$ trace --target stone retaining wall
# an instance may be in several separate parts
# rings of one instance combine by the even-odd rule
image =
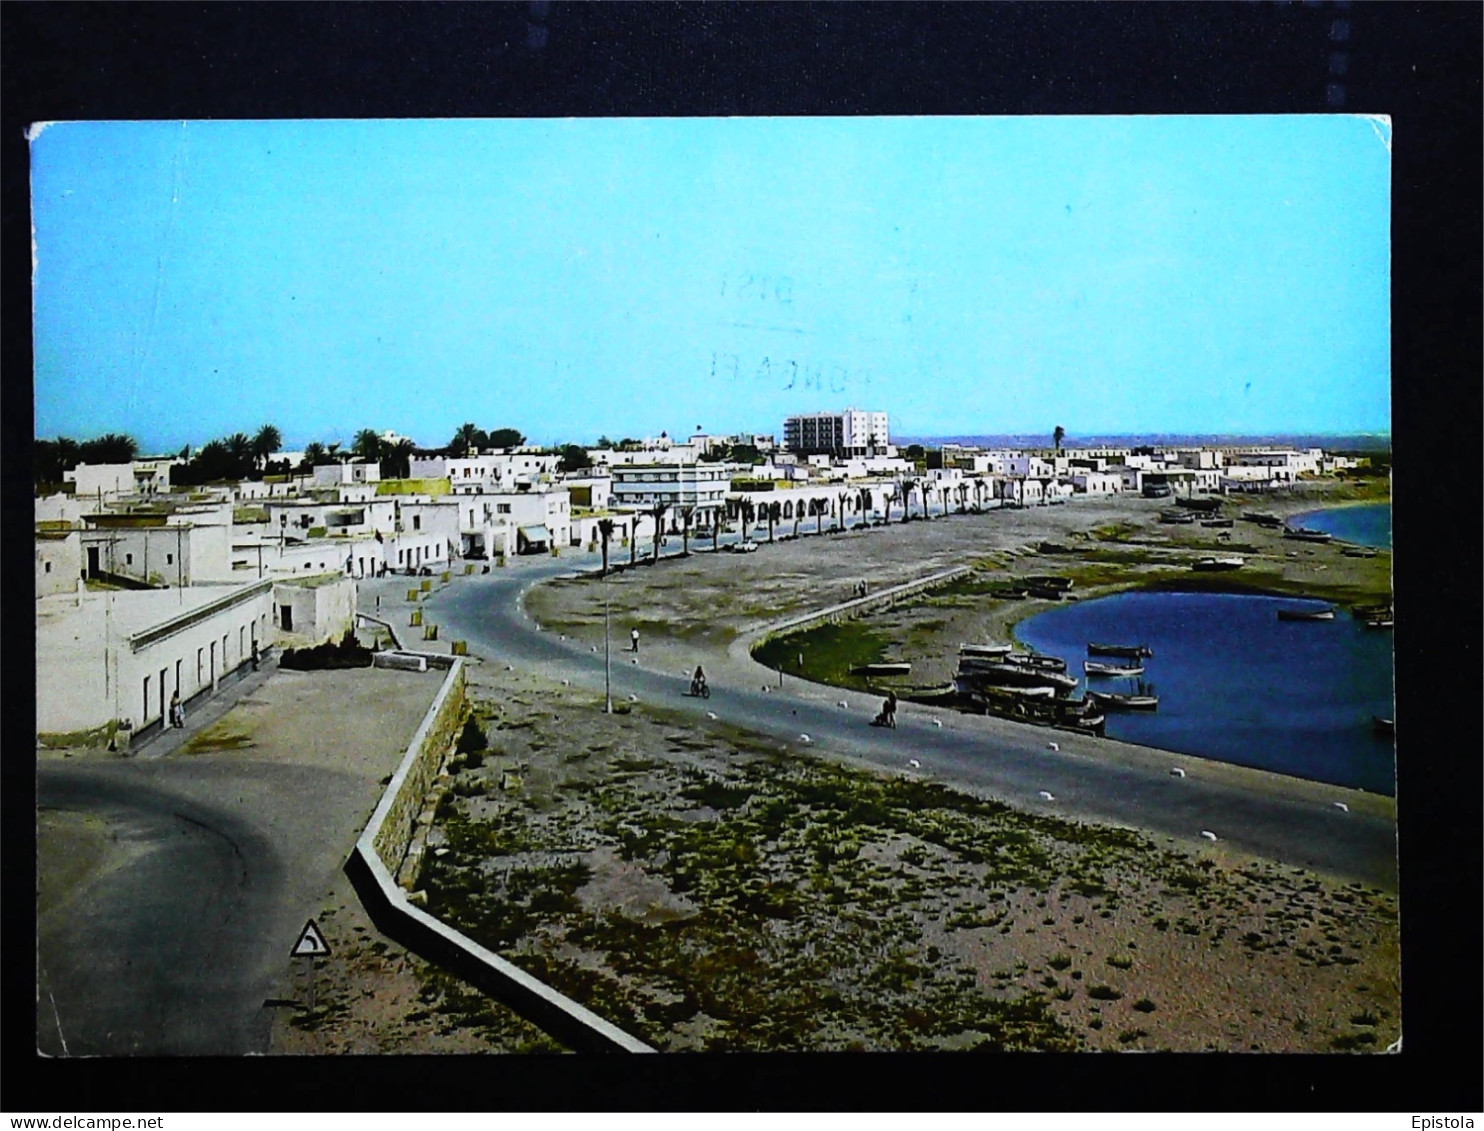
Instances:
[[[420,861],[409,854],[420,824],[431,819],[432,806],[427,803],[445,756],[450,752],[468,709],[463,658],[427,653],[404,653],[424,658],[428,666],[450,671],[344,868],[373,922],[382,933],[484,993],[506,1003],[519,1014],[576,1051],[649,1053],[655,1050],[412,904],[406,889],[415,884]]]

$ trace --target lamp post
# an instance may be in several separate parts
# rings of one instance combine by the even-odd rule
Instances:
[[[612,706],[610,672],[610,634],[609,599],[606,573],[603,578],[604,612],[605,642],[604,654],[605,666],[605,713],[612,714]]]

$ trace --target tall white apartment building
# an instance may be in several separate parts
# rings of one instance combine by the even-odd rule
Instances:
[[[871,412],[848,408],[839,413],[818,413],[789,416],[784,423],[784,444],[787,449],[802,454],[826,453],[841,457],[874,455],[885,451],[889,443],[888,414],[884,412]]]

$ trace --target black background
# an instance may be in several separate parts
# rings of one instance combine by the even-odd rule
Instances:
[[[1481,6],[1461,3],[987,4],[76,4],[0,4],[3,208],[5,621],[4,896],[5,925],[3,1109],[10,1112],[565,1110],[1397,1111],[1435,1113],[1483,1110],[1481,1029],[1480,616]],[[638,1058],[274,1058],[224,1061],[51,1061],[35,1059],[33,764],[30,445],[32,432],[27,125],[37,120],[202,118],[1377,112],[1393,117],[1393,406],[1398,713],[1404,1052],[1400,1055],[662,1056]]]

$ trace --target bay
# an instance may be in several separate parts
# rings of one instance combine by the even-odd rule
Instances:
[[[1392,545],[1392,520],[1390,503],[1378,503],[1317,510],[1293,516],[1289,524],[1327,532],[1341,540],[1359,545],[1390,549]]]
[[[1088,641],[1149,645],[1154,651],[1143,678],[1154,686],[1160,702],[1156,713],[1107,713],[1107,735],[1117,739],[1388,795],[1395,792],[1394,739],[1375,733],[1374,717],[1394,718],[1392,640],[1390,631],[1370,629],[1339,608],[1333,621],[1287,622],[1276,618],[1279,608],[1321,608],[1321,603],[1253,595],[1169,592],[1132,592],[1060,606],[1019,624],[1014,633],[1024,645],[1066,659],[1070,672],[1081,673]],[[1132,691],[1132,679],[1093,679],[1093,690]]]

